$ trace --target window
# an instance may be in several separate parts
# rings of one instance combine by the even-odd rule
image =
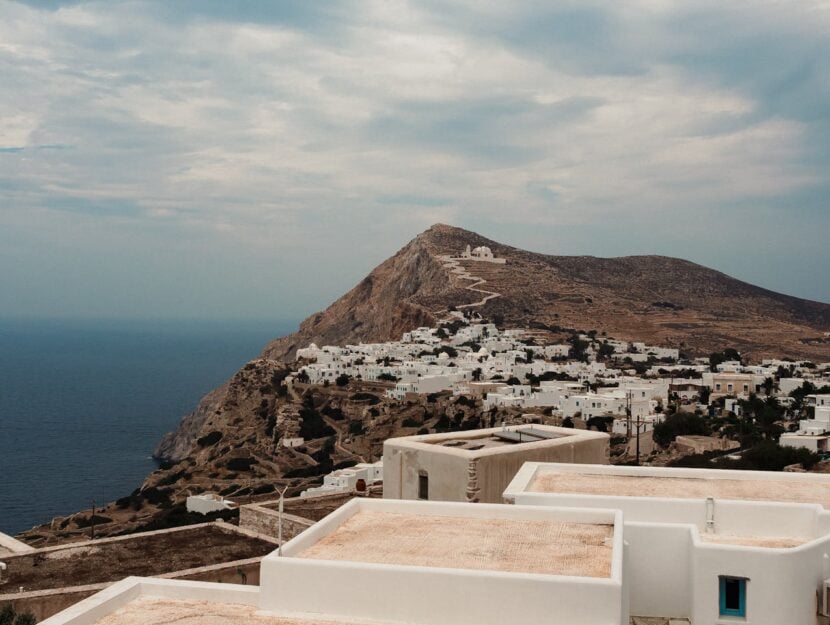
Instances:
[[[719,612],[721,616],[729,616],[746,617],[746,579],[733,577],[721,576],[719,579],[719,604],[720,608]]]
[[[721,391],[721,385],[720,383],[716,383],[716,391]]]
[[[749,389],[749,387],[746,383],[745,385],[744,383],[743,388],[744,393],[748,393]]]
[[[727,385],[727,390],[730,394],[733,390],[733,383],[732,385],[731,383]]]
[[[424,472],[420,472],[418,478],[418,498],[421,500],[429,500],[429,480],[428,475]]]

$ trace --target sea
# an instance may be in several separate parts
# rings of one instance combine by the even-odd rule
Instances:
[[[0,531],[12,535],[60,516],[114,500],[132,492],[156,466],[151,456],[162,435],[175,429],[181,417],[193,410],[202,396],[226,380],[247,361],[258,356],[268,341],[295,330],[297,321],[202,321],[0,320]]]

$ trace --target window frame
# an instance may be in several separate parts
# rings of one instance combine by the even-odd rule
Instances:
[[[427,501],[429,500],[429,477],[427,471],[420,471],[418,475],[418,500]]]
[[[746,618],[747,605],[746,602],[746,594],[747,578],[733,576],[721,575],[719,578],[719,616]],[[726,604],[726,590],[728,582],[737,582],[739,585],[739,595],[738,600],[739,604],[737,608],[729,608]]]

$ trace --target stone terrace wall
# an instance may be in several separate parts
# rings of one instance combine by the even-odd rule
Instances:
[[[255,504],[251,504],[240,507],[240,528],[254,531],[276,539],[279,531],[280,512]],[[283,539],[285,543],[313,525],[315,521],[283,512]]]

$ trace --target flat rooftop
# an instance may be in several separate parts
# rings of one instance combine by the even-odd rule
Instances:
[[[519,452],[529,449],[565,445],[578,444],[599,439],[607,440],[609,435],[593,431],[559,427],[540,424],[524,424],[474,430],[416,435],[387,439],[383,447],[405,447],[426,450],[444,450],[449,454],[461,455],[469,457]]]
[[[453,447],[475,451],[479,449],[546,441],[564,438],[570,435],[532,427],[521,427],[496,431],[488,430],[489,433],[476,435],[474,431],[470,433],[469,437],[429,441],[432,444],[448,447]]]
[[[99,619],[94,625],[168,625],[172,623],[179,625],[332,625],[333,621],[329,620],[303,619],[273,616],[261,613],[255,607],[241,604],[186,600],[175,600],[146,597],[136,599],[114,612]],[[335,621],[343,625],[354,625],[345,621]]]
[[[573,472],[542,469],[534,476],[528,487],[529,492],[638,497],[693,499],[704,499],[711,497],[716,499],[819,504],[830,510],[830,481],[821,480],[771,480],[763,473],[753,480],[751,471],[746,471],[747,479],[718,478],[707,475],[685,477],[650,475],[621,475],[606,473]]]
[[[416,566],[587,577],[611,577],[611,571],[614,527],[610,524],[567,522],[552,520],[529,520],[510,518],[482,518],[454,516],[430,516],[361,510],[351,517],[330,534],[298,554],[299,558]]]

